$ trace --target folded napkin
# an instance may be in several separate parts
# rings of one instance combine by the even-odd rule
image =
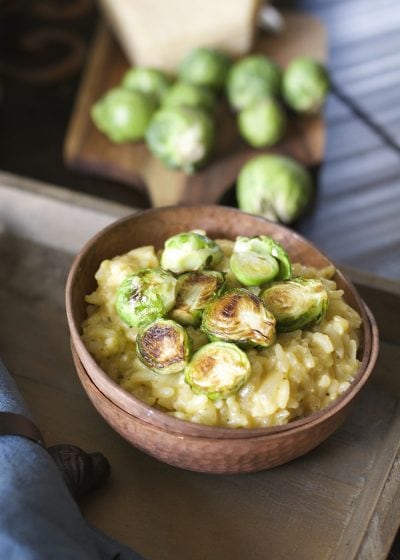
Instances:
[[[144,560],[141,556],[123,545],[116,542],[92,527],[84,520],[55,463],[44,447],[28,438],[14,435],[0,435],[0,558],[11,560]],[[10,413],[19,414],[33,420],[13,380],[0,359],[0,413]]]

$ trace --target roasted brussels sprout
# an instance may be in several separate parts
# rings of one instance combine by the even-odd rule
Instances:
[[[91,116],[97,128],[106,135],[113,142],[119,143],[138,140],[144,137],[151,118],[155,109],[155,102],[139,92],[131,91],[120,88],[114,88],[108,92],[91,107]]]
[[[304,57],[299,57],[291,61],[283,75],[282,90],[283,96],[288,106],[297,112],[306,113],[317,113],[321,109],[330,88],[330,82],[328,73],[325,67],[320,63],[310,58]]]
[[[264,290],[260,296],[265,305],[274,316],[277,322],[277,330],[280,332],[287,332],[302,328],[311,324],[319,323],[325,315],[328,305],[328,295],[321,281],[317,279],[309,279],[297,277],[287,281],[275,282]]]
[[[118,289],[116,301],[116,310],[121,319],[131,327],[142,328],[170,311],[175,304],[176,280],[172,275],[161,269],[143,269],[125,278]]]
[[[179,71],[179,78],[183,81],[196,85],[209,87],[217,90],[224,87],[228,70],[231,62],[228,55],[216,49],[200,47],[192,51],[185,57],[180,66]]]
[[[286,123],[286,117],[285,113],[278,102],[271,97],[259,99],[242,109],[238,115],[237,120],[239,132],[245,141],[252,146],[257,148],[273,146],[282,138],[285,131]]]
[[[185,368],[189,360],[190,354],[190,339],[184,328],[173,320],[157,319],[142,330],[138,335],[136,341],[137,354],[140,360],[149,368],[153,371],[160,374],[171,374],[180,372]]]
[[[259,346],[266,347],[270,346],[275,340],[275,318],[265,307],[260,299],[247,289],[237,288],[226,293],[218,298],[211,300],[204,310],[202,318],[201,329],[212,340],[222,340],[228,342],[233,342],[243,347]]]
[[[237,391],[246,383],[250,376],[251,372],[251,366],[246,354],[234,344],[223,342],[212,342],[199,349],[193,356],[185,371],[185,380],[190,386],[195,393],[205,394],[210,400],[222,399],[226,398],[231,394]]]
[[[205,162],[211,150],[214,140],[214,125],[210,116],[199,108],[183,107],[165,107],[156,112],[149,125],[146,135],[147,144],[152,153],[163,161],[168,167],[183,169],[186,173],[191,173]]]
[[[197,86],[196,85],[184,82],[176,82],[170,89],[163,99],[163,107],[170,106],[176,107],[185,106],[199,108],[208,111],[213,111],[215,104],[215,96],[213,91],[208,88]]]
[[[287,279],[291,277],[291,262],[288,255],[281,245],[268,236],[261,236],[249,238],[239,236],[236,240],[234,247],[233,253],[230,259],[230,266],[232,271],[240,282],[247,286],[256,286],[275,279]]]
[[[206,271],[198,272],[194,271],[183,274],[177,279],[177,288],[176,303],[170,314],[173,319],[184,325],[191,325],[196,326],[200,323],[203,310],[205,306],[212,297],[219,294],[224,285],[224,273],[213,271]]]
[[[311,199],[313,187],[311,178],[308,172],[301,164],[290,158],[282,156],[268,154],[255,157],[244,165],[239,174],[236,187],[236,193],[240,209],[247,212],[261,215],[268,219],[285,223],[291,223],[300,216]]]
[[[161,257],[161,267],[176,274],[180,274],[184,272],[195,271],[201,270],[205,268],[211,268],[219,262],[223,258],[223,253],[220,247],[212,240],[205,235],[194,232],[187,232],[177,234],[166,240]]]
[[[228,74],[227,83],[227,94],[229,102],[233,109],[240,110],[250,105],[259,99],[271,95],[278,95],[280,90],[281,80],[281,70],[273,61],[260,54],[245,57],[236,62],[231,68]]]
[[[145,94],[153,96],[159,104],[161,103],[171,85],[171,78],[162,71],[154,68],[140,67],[135,67],[128,70],[123,77],[121,84],[123,88],[134,91],[138,91]]]

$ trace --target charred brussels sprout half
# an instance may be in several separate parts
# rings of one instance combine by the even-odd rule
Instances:
[[[260,297],[270,311],[275,316],[277,323],[277,330],[280,332],[288,332],[299,329],[311,324],[319,323],[325,315],[328,305],[328,295],[320,280],[314,279],[308,279],[297,277],[290,280],[274,283],[263,291]]]
[[[151,152],[168,166],[172,168],[181,169],[188,173],[192,173],[205,162],[212,148],[214,141],[214,124],[212,118],[205,112],[198,108],[183,106],[177,107],[163,107],[156,112],[151,121],[146,133],[146,141]]]
[[[163,71],[153,68],[139,67],[135,67],[128,70],[123,77],[121,85],[124,88],[133,91],[138,91],[147,95],[153,96],[156,101],[160,104],[171,85],[171,79]]]
[[[124,280],[118,289],[116,301],[116,309],[118,314],[123,321],[130,326],[140,329],[152,322],[156,319],[168,313],[175,303],[176,284],[176,280],[173,276],[161,269],[143,269],[129,276]]]
[[[227,94],[229,102],[233,109],[238,110],[242,110],[261,98],[271,95],[278,95],[280,90],[281,80],[281,70],[272,60],[262,55],[252,55],[241,59],[234,64],[230,69],[227,80]]]
[[[230,259],[230,266],[232,271],[238,280],[243,284],[247,286],[256,286],[275,279],[287,279],[291,277],[291,262],[288,255],[281,245],[268,236],[261,236],[249,238],[238,236],[234,246],[234,251]]]
[[[153,371],[160,374],[171,374],[180,372],[185,368],[189,360],[190,354],[190,339],[184,328],[173,320],[157,319],[142,330],[139,334],[136,341],[137,355],[144,364]]]
[[[207,395],[209,399],[214,400],[221,398],[226,398],[231,394],[237,391],[246,383],[250,376],[251,372],[251,365],[245,353],[234,344],[223,342],[214,342],[206,345],[199,349],[193,356],[189,364],[185,370],[185,380],[190,386],[194,392]]]
[[[245,141],[252,146],[256,148],[273,146],[282,138],[286,127],[286,115],[279,103],[271,97],[259,99],[242,109],[238,115],[237,120],[239,132]]]
[[[220,293],[224,285],[224,277],[223,273],[214,271],[206,271],[202,272],[191,272],[181,275],[177,280],[177,290],[176,303],[170,315],[176,321],[184,325],[191,325],[196,326],[200,323],[202,313],[204,308],[211,298]]]
[[[216,49],[200,47],[192,51],[185,57],[180,66],[179,71],[179,78],[183,81],[196,85],[209,87],[217,90],[224,87],[228,70],[231,62],[228,55]]]
[[[283,96],[289,107],[298,112],[305,113],[316,113],[320,111],[330,87],[330,81],[328,73],[325,67],[320,63],[310,58],[304,57],[300,57],[291,61],[284,73],[282,87]]]
[[[197,86],[196,85],[183,82],[177,82],[170,88],[163,101],[163,107],[170,106],[176,107],[185,106],[199,108],[208,111],[213,111],[215,104],[215,96],[212,90],[208,88]]]
[[[120,88],[114,88],[108,92],[91,107],[91,116],[97,128],[107,136],[113,142],[119,143],[138,140],[144,137],[155,108],[155,102],[141,93],[136,91],[130,91]]]
[[[249,213],[261,215],[272,221],[280,221],[284,223],[290,223],[299,217],[304,211],[312,196],[312,183],[311,176],[305,168],[293,159],[282,156],[268,154],[255,157],[244,165],[239,174],[236,187],[236,193],[240,209]]]
[[[212,240],[205,235],[194,232],[180,233],[166,240],[161,258],[161,267],[176,274],[180,274],[184,272],[200,270],[206,268],[213,268],[223,257],[223,253],[220,247]]]
[[[237,288],[226,293],[220,297],[213,300],[207,305],[203,313],[201,328],[204,333],[208,335],[211,340],[221,340],[235,343],[243,347],[259,346],[266,347],[270,346],[275,340],[275,318],[266,308],[260,299],[251,292],[243,288]]]

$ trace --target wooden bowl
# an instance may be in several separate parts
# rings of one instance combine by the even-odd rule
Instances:
[[[86,316],[85,296],[96,288],[95,273],[102,261],[143,245],[152,245],[161,249],[165,240],[176,233],[193,229],[204,229],[211,238],[234,238],[238,236],[270,235],[284,246],[292,259],[311,266],[322,267],[332,264],[318,249],[290,229],[259,217],[221,206],[171,207],[147,210],[117,221],[94,236],[75,258],[69,274],[66,290],[66,305],[74,362],[82,384],[94,405],[110,425],[132,444],[160,460],[185,469],[213,473],[253,472],[285,463],[313,449],[338,428],[345,418],[354,399],[372,372],[378,352],[378,334],[375,320],[358,295],[352,283],[338,271],[335,280],[339,288],[343,289],[346,301],[359,312],[363,320],[359,353],[361,366],[349,389],[339,398],[321,411],[282,426],[266,428],[236,428],[214,427],[189,422],[172,417],[147,405],[117,385],[98,365],[88,351],[81,338],[81,325]]]

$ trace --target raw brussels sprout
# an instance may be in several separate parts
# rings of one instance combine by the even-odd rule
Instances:
[[[266,308],[258,297],[248,290],[243,288],[238,288],[230,291],[218,298],[211,300],[203,312],[201,328],[204,333],[208,335],[211,340],[222,340],[228,342],[233,342],[244,347],[258,346],[267,347],[275,341],[275,318]]]
[[[116,305],[117,312],[121,319],[131,327],[142,328],[170,311],[175,304],[176,280],[172,275],[161,269],[143,269],[124,279],[117,292]]]
[[[191,325],[196,326],[200,323],[203,310],[205,306],[211,298],[220,293],[224,285],[224,273],[213,271],[206,271],[198,272],[194,271],[183,274],[177,279],[177,288],[176,303],[170,315],[176,321],[184,325]]]
[[[223,52],[215,49],[200,47],[192,51],[185,57],[180,66],[179,71],[179,76],[180,80],[200,86],[204,86],[218,90],[224,87],[228,70],[231,63],[229,56]]]
[[[199,108],[208,111],[213,111],[215,104],[215,96],[212,90],[208,88],[197,86],[196,85],[184,82],[176,82],[170,89],[164,98],[163,103],[163,107],[170,106],[176,107],[185,106]]]
[[[161,257],[161,267],[176,274],[180,274],[184,272],[201,270],[205,268],[211,268],[219,262],[223,257],[222,249],[212,240],[205,235],[194,232],[187,232],[177,234],[166,240]]]
[[[240,134],[247,143],[256,148],[274,146],[283,136],[286,125],[286,117],[285,113],[278,102],[271,97],[267,98],[262,98],[255,101],[240,111],[237,118],[237,122]]]
[[[177,373],[184,370],[189,360],[190,354],[190,339],[184,328],[173,320],[157,319],[142,330],[138,335],[136,342],[137,354],[140,360],[149,368],[153,371],[160,374],[170,374]]]
[[[280,91],[281,79],[281,70],[272,60],[262,55],[251,55],[237,61],[231,68],[228,74],[227,83],[227,94],[229,102],[233,109],[240,110],[250,105],[259,99],[271,95],[278,95]]]
[[[290,223],[299,217],[305,209],[311,198],[313,190],[311,176],[303,166],[291,158],[270,154],[255,157],[244,165],[239,174],[236,187],[236,193],[240,209],[247,212],[261,215],[270,220]]]
[[[310,58],[304,57],[300,57],[291,61],[284,73],[283,77],[282,90],[283,96],[288,106],[297,112],[306,113],[317,113],[321,109],[330,88],[330,82],[328,73],[325,67],[320,63]]]
[[[156,112],[149,125],[146,135],[147,144],[152,153],[163,161],[169,167],[182,169],[189,174],[206,161],[214,142],[214,125],[210,116],[199,108],[183,107],[165,107]]]
[[[250,376],[251,372],[251,366],[246,354],[234,344],[223,342],[212,342],[199,349],[193,356],[189,364],[185,370],[185,380],[190,386],[195,393],[205,394],[209,399],[214,400],[221,398],[226,398],[233,393],[237,391],[246,383]]]
[[[163,71],[153,68],[139,67],[135,67],[128,70],[123,77],[121,84],[123,88],[134,91],[138,91],[147,95],[155,96],[154,97],[159,104],[160,103],[171,86],[171,79]]]
[[[113,142],[119,143],[138,140],[144,137],[151,118],[155,109],[155,105],[154,101],[143,94],[135,91],[130,91],[120,88],[114,88],[108,92],[91,107],[91,116],[98,129],[105,134]]]
[[[239,236],[236,240],[234,247],[233,253],[230,259],[230,266],[232,271],[238,280],[243,284],[247,286],[256,286],[269,281],[277,279],[287,279],[291,277],[291,262],[288,255],[281,245],[268,236],[261,236],[249,238]]]
[[[274,283],[263,291],[260,296],[266,306],[276,319],[277,323],[277,330],[280,332],[288,332],[302,328],[313,323],[319,323],[325,315],[328,305],[328,295],[321,281],[317,279],[308,279],[297,277],[290,280]]]

